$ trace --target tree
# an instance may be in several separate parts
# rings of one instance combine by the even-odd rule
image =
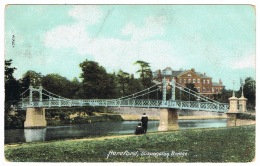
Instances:
[[[126,94],[125,92],[128,84],[129,84],[130,77],[129,73],[124,72],[120,69],[118,73],[117,72],[117,77],[119,89],[119,91],[121,95],[121,96],[125,96]]]
[[[191,94],[198,93],[197,88],[194,87],[196,86],[192,83],[188,83],[184,85],[187,87],[183,90],[186,90],[184,91],[177,88],[175,90],[176,96],[176,100],[192,101],[196,101],[197,99],[197,97]],[[188,92],[185,92],[186,91]],[[188,93],[189,92],[191,93]]]
[[[42,77],[43,77],[41,73],[38,73],[34,71],[30,70],[25,73],[23,75],[20,81],[21,81],[22,91],[24,91],[29,88],[30,84],[32,86],[40,86],[42,83]]]
[[[116,95],[110,93],[115,93],[116,92],[111,92],[110,89],[115,89],[115,84],[113,83],[114,79],[113,76],[107,73],[104,67],[100,66],[97,62],[85,60],[84,62],[80,64],[82,71],[80,78],[82,78],[82,86],[79,94],[77,94],[83,98],[111,98],[109,97]]]
[[[224,87],[219,94],[215,94],[213,95],[213,99],[216,100],[221,103],[229,103],[229,98],[232,97],[233,91],[234,90],[226,90]]]
[[[79,84],[78,80],[74,79],[74,81],[71,81],[69,80],[65,77],[63,77],[58,74],[47,74],[47,75],[42,77],[42,84],[45,89],[57,95],[59,95],[66,98],[74,98],[76,93],[79,89],[80,88],[80,84]]]
[[[253,106],[253,107],[255,106],[256,92],[256,84],[254,79],[250,77],[247,77],[245,80],[243,87],[243,89],[244,97],[248,99],[248,104],[249,106]],[[242,84],[239,91],[238,90],[238,95],[240,95],[239,97],[241,96],[242,92]]]
[[[7,112],[11,109],[11,105],[17,105],[20,98],[20,88],[19,83],[13,76],[13,74],[16,69],[15,67],[11,67],[12,62],[11,58],[10,60],[5,60],[5,111]]]
[[[144,61],[139,61],[141,60],[137,61],[133,64],[136,64],[140,66],[140,69],[136,72],[140,74],[141,81],[144,88],[147,88],[153,85],[152,80],[152,71],[151,71],[149,63],[148,63]]]
[[[189,93],[186,92],[186,93],[184,93],[185,94],[184,97],[187,101],[196,101],[197,100],[197,97],[191,94],[198,93],[197,88],[195,88],[195,85],[193,83],[188,83],[186,84],[186,89],[185,90],[188,91]],[[190,95],[189,93],[191,93]]]

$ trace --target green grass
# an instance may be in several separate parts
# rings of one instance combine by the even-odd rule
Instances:
[[[8,161],[47,162],[248,162],[252,161],[255,155],[255,126],[244,126],[242,127],[212,129],[207,129],[185,130],[179,131],[154,133],[138,136],[133,136],[125,138],[118,138],[98,140],[87,140],[65,141],[58,141],[38,143],[28,143],[13,147],[5,147],[5,156]],[[158,156],[141,156],[142,151],[149,152],[160,153],[164,152],[165,154],[173,152],[186,152],[187,156]],[[136,152],[137,156],[129,156],[117,154],[118,155],[107,157],[107,156],[110,151],[119,152]]]

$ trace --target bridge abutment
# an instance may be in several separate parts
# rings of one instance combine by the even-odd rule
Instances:
[[[158,131],[177,130],[179,129],[178,120],[178,110],[169,108],[164,108],[160,109],[160,120],[159,124]]]
[[[47,126],[47,122],[45,118],[45,108],[27,108],[26,113],[26,119],[24,123],[24,128],[45,128]]]

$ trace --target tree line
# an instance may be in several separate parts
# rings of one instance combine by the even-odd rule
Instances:
[[[78,65],[82,71],[80,74],[80,81],[75,77],[74,79],[70,80],[58,74],[51,74],[43,75],[40,73],[30,70],[23,74],[22,78],[17,80],[13,75],[14,71],[18,69],[12,66],[12,60],[5,60],[5,111],[8,111],[12,105],[17,105],[21,97],[21,93],[28,89],[30,85],[35,86],[41,85],[48,91],[66,98],[75,99],[92,99],[96,98],[103,99],[111,99],[129,95],[150,87],[154,85],[152,73],[149,63],[142,61],[137,61],[132,65],[138,65],[139,69],[135,72],[139,74],[139,78],[135,78],[133,74],[128,73],[120,69],[118,72],[108,73],[105,68],[94,61],[86,60]],[[248,105],[255,107],[255,80],[250,77],[245,79],[243,94],[248,100]],[[223,89],[221,93],[212,96],[216,101],[227,103],[230,96],[232,96],[232,90]],[[193,96],[176,89],[176,100],[187,100],[194,101],[198,99]],[[158,91],[143,97],[146,98],[156,99],[161,98],[162,92]],[[197,91],[193,84],[187,84],[186,87],[194,91]],[[242,86],[236,93],[236,96],[240,96],[242,91]],[[167,99],[171,98],[170,89],[167,92]]]
[[[30,70],[23,74],[22,78],[18,79],[14,78],[13,74],[16,69],[15,67],[12,67],[12,60],[5,60],[5,111],[9,111],[12,105],[17,105],[20,99],[23,92],[28,89],[30,85],[35,86],[41,85],[47,90],[53,93],[61,96],[66,98],[75,99],[92,99],[96,98],[103,99],[109,99],[118,98],[129,95],[154,85],[152,81],[152,72],[149,63],[142,61],[137,61],[132,65],[138,65],[139,69],[135,72],[141,77],[135,78],[134,74],[128,73],[120,69],[118,72],[108,73],[104,67],[100,65],[96,62],[87,60],[79,64],[82,71],[80,75],[80,80],[75,77],[74,79],[70,80],[60,75],[55,73],[44,75],[40,73]]]
[[[75,77],[74,79],[70,80],[58,74],[54,73],[44,75],[40,73],[30,70],[23,74],[22,78],[18,79],[14,78],[13,74],[16,68],[12,66],[12,60],[5,60],[5,128],[23,128],[23,122],[25,119],[25,111],[17,111],[18,115],[9,115],[11,109],[12,111],[12,106],[16,106],[20,100],[24,91],[28,89],[30,85],[35,86],[42,85],[47,90],[55,94],[66,98],[75,99],[112,99],[119,98],[130,95],[155,85],[149,63],[142,61],[137,61],[132,65],[138,65],[139,69],[135,72],[139,74],[139,78],[135,78],[134,74],[131,74],[121,70],[109,74],[104,67],[93,61],[86,60],[79,64],[82,71],[80,74],[80,80]],[[46,112],[46,117],[51,118],[59,116],[58,117],[65,122],[69,120],[69,115],[79,111],[90,115],[98,109],[90,107],[88,108],[75,108],[72,110],[63,111],[59,109]],[[255,107],[255,80],[248,76],[245,81],[243,93],[248,100],[247,106]],[[213,95],[212,98],[222,103],[228,103],[233,91],[229,90],[223,89],[220,94]],[[139,99],[162,99],[162,90],[160,85],[153,87],[158,90],[144,96],[139,96]],[[176,88],[175,91],[176,92],[175,96],[176,100],[195,101],[198,99],[197,98],[184,92],[183,92]],[[171,97],[171,88],[167,86],[167,92],[166,97],[168,101]],[[186,84],[186,87],[194,91],[198,91],[193,84]],[[236,91],[236,97],[241,97],[242,87],[240,90]]]

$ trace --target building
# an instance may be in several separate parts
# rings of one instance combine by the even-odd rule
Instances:
[[[173,70],[169,67],[168,67],[163,70],[158,70],[154,72],[153,73],[153,77],[155,82],[161,82],[164,77],[168,83],[174,78],[176,82],[177,83],[183,85],[181,86],[186,86],[186,84],[190,83],[194,84],[195,88],[197,88],[198,92],[201,94],[209,96],[211,95],[220,93],[223,88],[225,87],[222,83],[221,78],[218,83],[212,82],[212,77],[206,75],[206,73],[201,73],[194,70],[196,69],[193,68],[189,70],[184,70],[186,71],[181,70],[175,71]]]

